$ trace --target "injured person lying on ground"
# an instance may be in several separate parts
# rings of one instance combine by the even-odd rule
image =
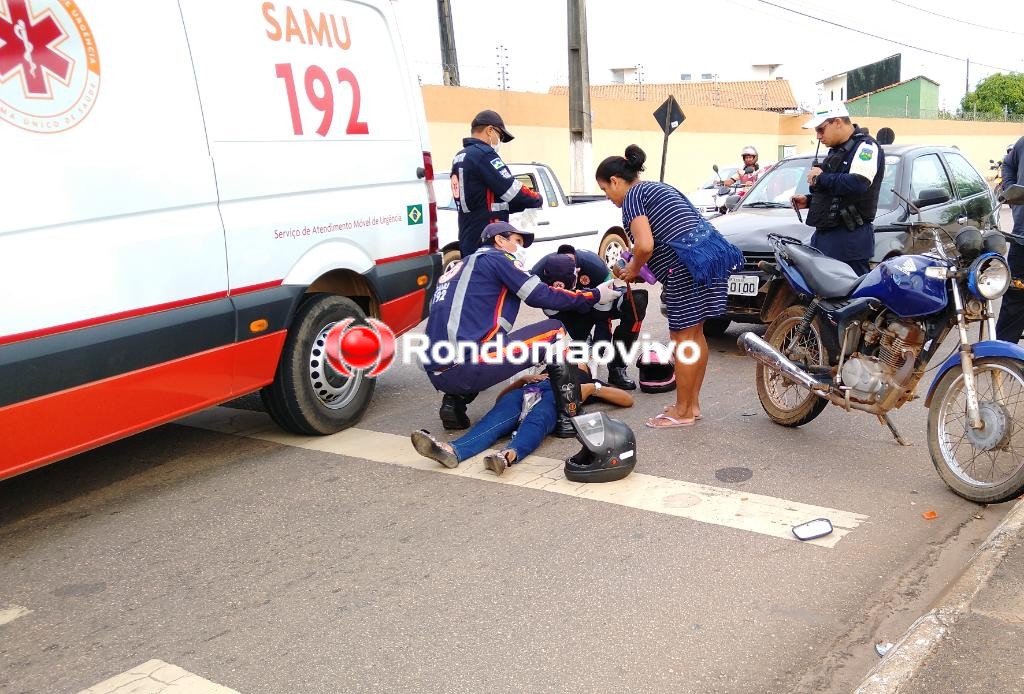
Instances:
[[[450,468],[455,468],[461,462],[486,450],[501,438],[511,435],[509,443],[501,450],[488,453],[484,459],[485,467],[499,475],[537,449],[545,437],[555,429],[557,419],[556,402],[546,373],[534,373],[518,378],[500,392],[494,406],[467,433],[450,443],[442,440],[424,429],[411,433],[411,440],[417,452]],[[629,393],[593,378],[586,364],[577,366],[565,365],[569,368],[579,368],[583,402],[601,400],[622,407],[631,407],[635,401]]]

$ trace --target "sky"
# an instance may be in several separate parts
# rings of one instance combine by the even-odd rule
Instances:
[[[587,0],[590,74],[593,85],[611,82],[611,68],[641,65],[644,82],[678,82],[681,73],[717,73],[725,80],[752,64],[778,63],[801,104],[812,108],[818,100],[815,81],[901,52],[903,80],[922,74],[940,83],[940,106],[954,111],[965,92],[966,58],[971,58],[970,87],[986,76],[1001,71],[1024,71],[1024,3],[967,3],[960,0],[864,0],[856,3],[815,2],[808,0],[734,0],[716,5],[679,0]],[[506,87],[518,91],[546,92],[551,85],[567,83],[566,4],[557,0],[451,0],[462,86],[498,88],[501,63],[506,66]],[[440,49],[436,0],[393,0],[410,62],[424,84],[441,84]],[[951,57],[943,57],[825,24],[822,19]],[[784,8],[812,16],[806,18]]]

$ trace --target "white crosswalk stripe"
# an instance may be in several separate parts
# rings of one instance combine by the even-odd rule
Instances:
[[[620,482],[601,484],[570,483],[563,475],[563,461],[532,455],[499,477],[484,468],[481,455],[464,462],[457,468],[451,470],[418,455],[407,437],[353,428],[331,436],[303,437],[281,432],[264,413],[219,407],[179,420],[179,424],[296,447],[444,474],[556,493],[644,510],[757,533],[798,542],[792,533],[792,526],[820,517],[828,518],[833,523],[834,533],[803,544],[831,548],[868,518],[864,515],[767,496],[655,476],[635,472]]]
[[[235,690],[216,684],[176,666],[157,659],[153,659],[82,691],[78,694],[240,694]]]
[[[32,610],[16,605],[7,604],[7,605],[0,604],[0,626],[7,624],[23,616],[30,614]]]

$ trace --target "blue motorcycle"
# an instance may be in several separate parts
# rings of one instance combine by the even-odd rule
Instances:
[[[889,417],[889,412],[913,400],[928,365],[943,348],[946,336],[955,328],[958,339],[951,356],[940,364],[923,402],[929,408],[928,439],[931,458],[942,480],[957,494],[976,503],[999,503],[1018,497],[1024,492],[1024,349],[1015,344],[995,340],[995,301],[1009,289],[1012,277],[1005,257],[1006,241],[1000,231],[965,227],[952,239],[941,226],[917,222],[909,225],[914,239],[934,243],[934,251],[888,259],[860,277],[846,263],[832,259],[793,238],[771,235],[777,264],[762,263],[761,269],[785,278],[798,300],[776,316],[762,339],[750,331],[740,336],[739,345],[758,362],[756,380],[758,397],[767,415],[779,425],[794,427],[810,423],[829,404],[876,415],[901,445],[908,445]],[[908,207],[919,216],[919,208],[948,200],[947,192],[930,188]],[[1024,185],[1006,190],[1000,201],[1024,205]],[[979,323],[978,340],[972,342],[968,328]]]

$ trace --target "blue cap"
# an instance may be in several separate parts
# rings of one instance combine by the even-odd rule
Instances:
[[[574,289],[577,282],[577,269],[574,260],[567,255],[559,253],[546,256],[539,273],[540,279],[550,286],[557,282],[561,282],[566,289]]]
[[[486,242],[498,235],[507,235],[512,233],[516,233],[522,235],[524,248],[532,245],[534,238],[534,234],[529,232],[521,231],[510,224],[506,222],[496,222],[490,224],[484,228],[481,237],[481,242]]]

